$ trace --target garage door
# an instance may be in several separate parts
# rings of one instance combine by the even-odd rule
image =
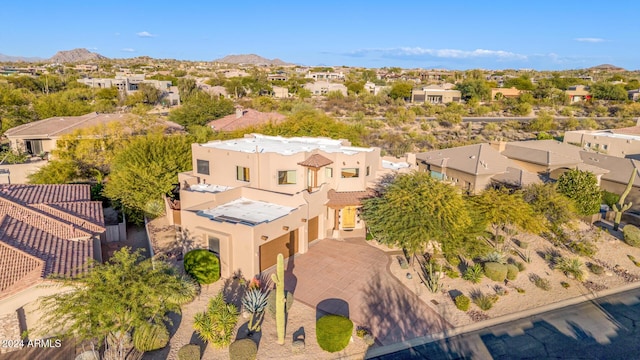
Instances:
[[[259,249],[260,255],[260,272],[276,264],[277,260],[277,256],[280,252],[284,255],[285,259],[298,252],[298,230],[296,229],[263,245],[261,245]]]
[[[319,236],[318,232],[319,228],[318,217],[314,217],[309,220],[308,225],[308,242],[310,243],[319,238]]]

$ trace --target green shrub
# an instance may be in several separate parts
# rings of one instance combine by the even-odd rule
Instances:
[[[489,278],[494,281],[503,281],[507,278],[508,269],[507,265],[502,264],[495,262],[488,262],[484,264],[484,274]]]
[[[246,338],[237,340],[230,344],[229,348],[229,352],[230,360],[252,360],[256,359],[258,349],[256,344],[253,340]]]
[[[200,355],[200,348],[198,345],[192,344],[188,344],[183,346],[179,349],[179,350],[177,354],[178,360],[200,360],[201,356]]]
[[[518,287],[516,287],[516,291],[521,294],[525,293],[526,291],[525,289]]]
[[[353,325],[352,321],[345,317],[337,315],[326,315],[317,320],[316,325],[316,336],[319,346],[324,350],[332,353],[344,349],[349,343],[353,329]]]
[[[475,264],[475,265],[467,268],[463,276],[463,279],[466,280],[470,281],[475,284],[479,283],[484,275],[483,272],[482,266],[479,264]]]
[[[493,297],[482,293],[477,294],[473,296],[473,301],[480,309],[485,311],[491,309],[496,300],[497,299]]]
[[[590,257],[596,254],[597,248],[592,242],[588,241],[574,241],[568,245],[571,251],[576,254],[583,256]]]
[[[455,303],[457,308],[462,311],[466,311],[469,309],[470,303],[470,299],[466,296],[462,294],[455,297]]]
[[[501,253],[497,251],[493,251],[493,252],[488,253],[481,257],[481,261],[484,262],[493,262],[501,264],[505,264],[506,260],[504,254]]]
[[[632,255],[627,255],[629,259],[633,262],[635,266],[640,267],[640,262],[636,260],[636,258]]]
[[[460,262],[460,258],[456,255],[452,254],[448,254],[444,256],[446,257],[445,258],[450,265],[455,267],[459,265],[461,261]]]
[[[154,324],[146,323],[136,328],[133,334],[133,342],[136,349],[142,352],[152,351],[163,348],[168,344],[170,336],[165,324]]]
[[[562,258],[558,263],[555,268],[561,271],[566,275],[574,278],[579,281],[584,281],[586,277],[585,273],[582,269],[583,263],[577,258],[570,259],[566,258]]]
[[[276,299],[275,301],[276,297],[275,291],[271,291],[269,294],[267,302],[267,310],[271,316],[275,319],[276,313],[276,303],[275,305]],[[294,298],[292,293],[288,291],[285,291],[285,297],[286,301],[285,306],[285,312],[288,313],[294,301]]]
[[[212,253],[204,249],[197,249],[188,252],[184,257],[184,268],[187,274],[191,276],[200,284],[210,284],[216,281],[220,278],[220,268],[219,259]]]
[[[509,280],[515,280],[520,270],[519,269],[516,265],[512,264],[508,264],[506,265],[507,269],[507,273],[506,278]]]
[[[623,229],[624,241],[629,245],[635,247],[640,247],[640,229],[634,225],[626,224]]]
[[[444,270],[445,274],[450,278],[452,279],[457,278],[460,276],[459,272],[454,269],[450,267],[446,267]]]
[[[525,270],[526,270],[526,266],[523,262],[519,262],[519,261],[515,263],[516,267],[518,268],[519,272],[521,272]]]
[[[561,286],[566,289],[567,288],[571,287],[570,286],[570,284],[566,282],[562,281],[564,282],[561,282]]]
[[[597,264],[592,263],[588,263],[587,266],[590,271],[591,272],[596,275],[601,275],[604,271],[604,267],[601,266]]]
[[[549,280],[547,279],[542,278],[535,274],[531,274],[530,276],[530,280],[539,288],[546,291],[549,291],[551,287]]]

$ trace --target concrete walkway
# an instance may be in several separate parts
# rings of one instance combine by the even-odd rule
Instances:
[[[395,279],[388,269],[391,258],[386,253],[369,245],[362,239],[355,239],[344,241],[325,239],[312,244],[307,253],[289,259],[286,265],[285,287],[294,294],[295,301],[300,301],[315,308],[318,316],[328,313],[341,314],[349,317],[355,324],[369,327],[378,343],[384,345],[398,342],[443,331],[452,327],[444,319],[420,300],[416,295]]]

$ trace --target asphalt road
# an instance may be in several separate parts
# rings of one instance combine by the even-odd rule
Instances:
[[[640,288],[617,294],[513,321],[429,343],[415,346],[390,354],[366,357],[373,360],[420,359],[590,359],[640,359]]]

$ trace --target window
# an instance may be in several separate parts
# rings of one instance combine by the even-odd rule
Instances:
[[[369,176],[370,174],[370,166],[367,166],[366,169],[366,176]]]
[[[247,167],[238,166],[236,167],[237,175],[237,180],[242,181],[249,182],[250,180],[250,169]]]
[[[209,235],[208,238],[208,246],[209,250],[217,254],[221,253],[220,252],[220,239]]]
[[[359,168],[343,168],[341,171],[341,177],[344,178],[355,178],[359,177]]]
[[[605,144],[602,146],[603,150],[607,150],[608,149],[608,145],[606,144]]]
[[[278,184],[281,185],[285,185],[296,184],[296,171],[294,170],[288,170],[284,171],[278,171]]]
[[[326,167],[325,170],[325,176],[328,178],[333,178],[333,168],[329,167]]]
[[[210,175],[209,161],[197,159],[197,173],[200,174],[206,175]]]

